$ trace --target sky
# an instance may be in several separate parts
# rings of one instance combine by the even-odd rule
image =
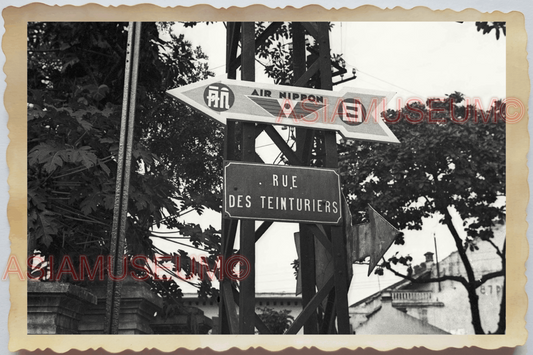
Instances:
[[[476,31],[474,22],[347,22],[335,23],[330,35],[332,53],[343,54],[348,72],[344,78],[351,77],[352,68],[356,69],[357,79],[333,87],[335,91],[346,87],[396,92],[388,108],[402,107],[407,99],[418,98],[424,101],[429,97],[443,97],[457,91],[472,99],[479,97],[487,109],[491,100],[505,97],[506,78],[505,71],[506,40],[503,35],[497,41],[493,32],[485,36]],[[297,224],[285,223],[275,223],[256,245],[256,292],[294,292],[296,283],[290,263],[297,258],[293,235],[297,228]],[[385,258],[397,252],[411,254],[415,265],[425,260],[424,252],[435,252],[434,233],[436,237],[439,260],[443,259],[456,249],[448,230],[438,223],[438,218],[430,218],[425,221],[421,231],[404,231],[406,243],[403,247],[392,246]],[[201,24],[189,29],[177,24],[173,30],[182,34],[195,46],[200,46],[207,55],[210,69],[216,76],[225,74],[225,28],[223,23]],[[367,265],[354,267],[354,274],[349,295],[349,303],[355,302],[399,280],[391,274],[367,277]],[[256,143],[259,153],[268,163],[272,163],[278,153],[266,136],[260,136]],[[210,225],[220,229],[220,214],[208,212],[201,217],[189,214],[186,221],[201,224],[205,229]],[[256,65],[256,82],[272,83],[263,72],[261,65]],[[195,292],[193,288],[183,286],[185,292]],[[456,226],[462,226],[461,221],[457,220]]]
[[[345,86],[397,92],[396,98],[406,99],[413,98],[440,97],[458,91],[469,97],[479,97],[488,104],[492,98],[505,98],[505,36],[496,41],[494,31],[486,35],[477,32],[474,22],[346,22],[335,23],[330,34],[331,53],[342,54],[346,62],[349,76],[353,67],[357,69],[357,79],[334,87],[335,91]],[[223,23],[200,24],[192,28],[187,28],[177,25],[175,29],[194,45],[200,45],[209,58],[210,70],[217,75],[225,75],[225,28]],[[263,73],[261,65],[256,65],[256,82],[272,83]]]

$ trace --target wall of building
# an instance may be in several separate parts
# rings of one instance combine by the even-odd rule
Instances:
[[[474,330],[471,321],[471,312],[467,293],[463,286],[457,282],[451,281],[440,282],[440,292],[437,283],[432,284],[433,291],[438,299],[446,305],[445,309],[438,311],[434,318],[429,321],[433,324],[454,334],[473,334]],[[485,332],[495,332],[498,326],[500,306],[504,288],[504,277],[499,277],[488,281],[477,290],[482,325]],[[473,268],[476,279],[488,273],[501,270],[501,258],[497,255],[493,246],[489,242],[480,241],[476,246],[480,249],[473,251],[468,250],[467,255]],[[464,266],[457,252],[442,260],[439,264],[440,275],[466,275]],[[505,226],[495,229],[494,242],[501,250],[505,239]],[[432,277],[437,277],[437,270],[435,266],[432,271]]]
[[[399,284],[391,289],[419,291],[431,291],[433,304],[425,305],[419,302],[414,302],[410,305],[402,305],[401,309],[408,315],[429,323],[452,334],[473,334],[472,317],[467,293],[465,289],[460,283],[453,281],[445,281],[440,283],[413,284]],[[478,288],[480,314],[483,328],[487,332],[495,332],[498,326],[500,306],[504,290],[504,277],[499,277],[488,281],[482,286]],[[481,241],[477,244],[478,250],[466,252],[474,270],[476,279],[488,273],[501,270],[501,259],[492,245],[487,242]],[[439,273],[437,273],[437,266],[432,261],[428,260],[415,269],[419,273],[430,271],[433,278],[445,275],[467,275],[457,251],[439,262]],[[354,328],[358,328],[368,320],[366,316],[376,312],[381,312],[381,299],[378,294],[368,298],[365,302],[350,309],[351,321]],[[505,227],[501,226],[494,231],[495,237],[493,241],[501,251],[505,240]]]
[[[367,321],[361,324],[355,331],[357,335],[370,334],[446,334],[446,332],[437,328],[426,321],[420,320],[419,318],[411,316],[396,308],[392,305],[389,292],[385,292],[386,296],[382,300],[379,310],[370,316]]]

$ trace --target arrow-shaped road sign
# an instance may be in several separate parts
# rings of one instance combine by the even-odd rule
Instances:
[[[370,222],[356,225],[347,225],[347,235],[348,249],[351,253],[350,262],[361,261],[369,256],[370,260],[369,264],[368,275],[370,274],[380,260],[390,247],[395,239],[401,233],[382,216],[370,206],[368,208]]]
[[[368,272],[369,276],[379,261],[391,246],[394,240],[400,233],[397,229],[393,226],[382,216],[369,205],[368,209],[370,222],[362,224],[356,225],[351,224],[352,217],[348,206],[343,196],[343,217],[345,221],[347,260],[347,266],[350,279],[352,275],[352,264],[357,261],[361,261],[370,256]],[[314,238],[315,250],[315,270],[316,284],[319,289],[327,282],[334,273],[334,256],[318,239]],[[300,259],[300,235],[298,231],[294,236],[298,257]],[[296,294],[301,293],[301,270],[300,268],[297,279]]]
[[[305,128],[333,130],[338,131],[344,138],[397,143],[398,140],[382,120],[381,113],[395,93],[345,88],[341,91],[334,91],[242,81],[217,77],[170,90],[167,93],[207,115],[225,124],[228,119],[294,126]]]

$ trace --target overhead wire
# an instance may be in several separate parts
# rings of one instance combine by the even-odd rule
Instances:
[[[186,243],[181,243],[171,239],[169,239],[166,237],[154,235],[152,233],[151,237],[155,237],[166,240],[166,241],[180,245],[191,248],[197,250],[206,252],[205,251],[205,250],[200,248],[185,244]]]
[[[389,81],[382,79],[363,70],[362,70],[353,64],[345,60],[345,61],[347,65],[352,67],[358,72],[364,74],[382,82],[400,89],[411,93],[418,96],[419,97],[425,97],[425,96],[415,92],[414,91],[401,86],[395,84]],[[340,45],[341,53],[344,57],[345,53],[345,49],[346,43],[344,39],[345,35],[344,31],[347,29],[343,26],[343,22],[340,22]]]
[[[406,88],[395,84],[389,81],[382,79],[381,79],[374,75],[368,73],[352,65],[350,66],[353,66],[355,68],[357,72],[362,73],[375,79],[403,90],[411,93],[418,96],[419,97],[424,97],[424,95],[422,95]]]

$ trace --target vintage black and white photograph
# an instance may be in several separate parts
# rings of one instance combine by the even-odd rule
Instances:
[[[524,304],[522,254],[517,252],[526,238],[519,196],[526,196],[525,158],[516,129],[527,121],[527,105],[520,91],[509,85],[510,79],[520,82],[511,48],[516,48],[517,26],[509,16],[425,16],[400,16],[377,21],[379,10],[370,8],[366,16],[297,17],[275,16],[222,16],[160,16],[161,20],[126,21],[120,16],[84,17],[24,17],[25,59],[25,155],[17,154],[27,177],[24,199],[27,217],[24,221],[27,239],[15,245],[4,274],[10,276],[13,311],[10,319],[11,349],[84,349],[101,347],[109,351],[208,347],[217,350],[258,346],[271,350],[305,346],[321,349],[371,347],[382,350],[416,346],[438,349],[476,345],[483,347],[515,346],[524,333],[517,306]]]
[[[28,204],[28,334],[504,334],[506,330],[505,288],[506,242],[506,69],[506,22],[429,22],[32,22],[27,24]]]

